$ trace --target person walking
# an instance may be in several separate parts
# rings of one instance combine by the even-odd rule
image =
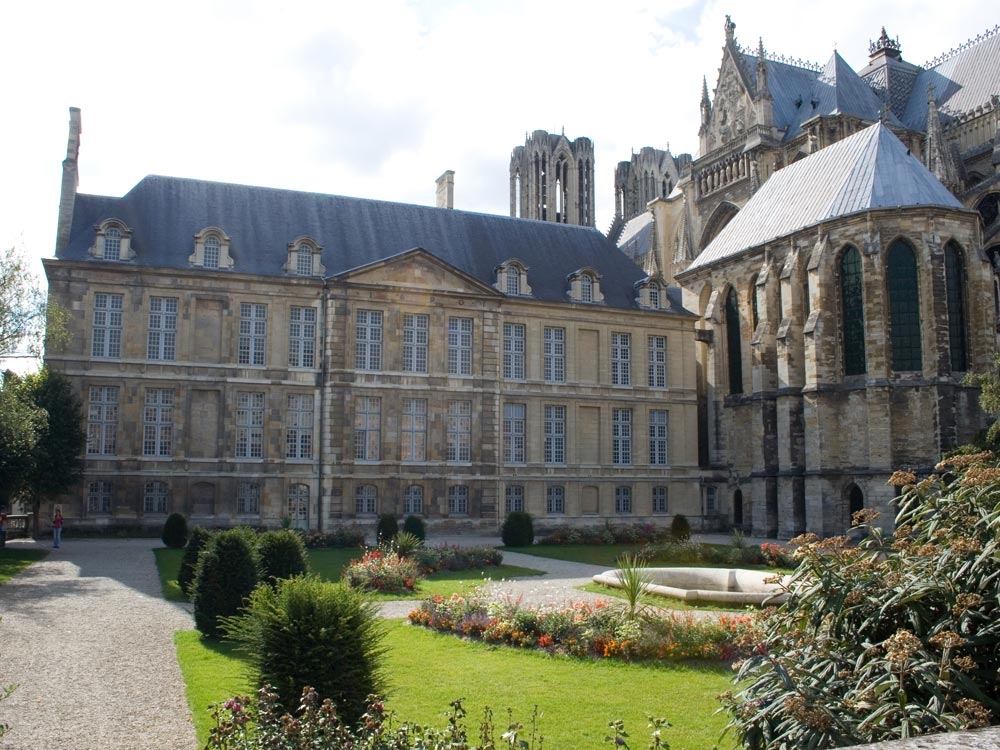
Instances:
[[[53,542],[53,548],[59,548],[61,544],[61,533],[63,526],[63,517],[61,512],[61,508],[57,506],[52,520]]]

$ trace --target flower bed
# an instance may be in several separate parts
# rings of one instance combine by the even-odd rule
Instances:
[[[381,548],[367,550],[360,559],[352,561],[345,570],[343,576],[344,582],[351,588],[372,591],[392,593],[408,593],[413,591],[417,582],[423,575],[415,561],[410,558],[400,556],[398,553]]]
[[[619,525],[608,524],[595,527],[558,527],[550,530],[537,540],[537,544],[550,545],[573,545],[588,544],[592,545],[629,544],[648,544],[669,539],[671,529],[647,523]]]

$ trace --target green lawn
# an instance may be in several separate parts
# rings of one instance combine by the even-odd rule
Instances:
[[[407,625],[401,621],[387,622],[387,670],[391,685],[386,705],[402,719],[443,727],[449,702],[463,697],[471,736],[476,737],[483,706],[492,707],[498,727],[506,727],[506,708],[513,709],[515,719],[528,725],[536,704],[541,714],[538,730],[544,737],[544,747],[553,750],[602,747],[608,722],[622,718],[631,736],[630,745],[637,748],[647,745],[646,714],[667,718],[673,725],[664,736],[674,750],[711,748],[717,742],[726,717],[715,714],[715,696],[731,687],[731,670],[721,666],[644,665],[554,657],[541,652],[489,646]],[[193,630],[176,634],[178,654],[200,742],[206,741],[209,725],[207,705],[249,689],[240,661],[227,646],[204,640]],[[731,740],[719,747],[733,748]]]
[[[0,586],[4,583],[35,562],[47,556],[49,552],[48,549],[28,549],[9,546],[0,549]]]

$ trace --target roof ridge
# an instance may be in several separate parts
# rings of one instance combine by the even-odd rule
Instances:
[[[808,70],[815,72],[822,72],[824,66],[819,63],[801,58],[794,58],[780,54],[765,51],[764,59],[768,61],[779,63]],[[741,45],[737,44],[737,48],[742,54],[757,59],[757,51],[746,48]]]
[[[951,49],[925,62],[921,67],[925,69],[929,69],[935,67],[974,46],[1000,33],[1000,24],[996,24],[992,29],[987,29],[984,33],[980,34],[975,37],[971,37],[957,47]]]

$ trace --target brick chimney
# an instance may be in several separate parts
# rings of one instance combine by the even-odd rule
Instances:
[[[66,157],[63,163],[63,171],[57,229],[56,252],[63,249],[69,244],[75,202],[75,198],[79,180],[78,165],[78,156],[82,129],[81,124],[81,109],[71,106],[70,111],[69,131]]]
[[[436,181],[436,206],[439,208],[454,209],[454,178],[455,172],[452,170],[446,170]]]

